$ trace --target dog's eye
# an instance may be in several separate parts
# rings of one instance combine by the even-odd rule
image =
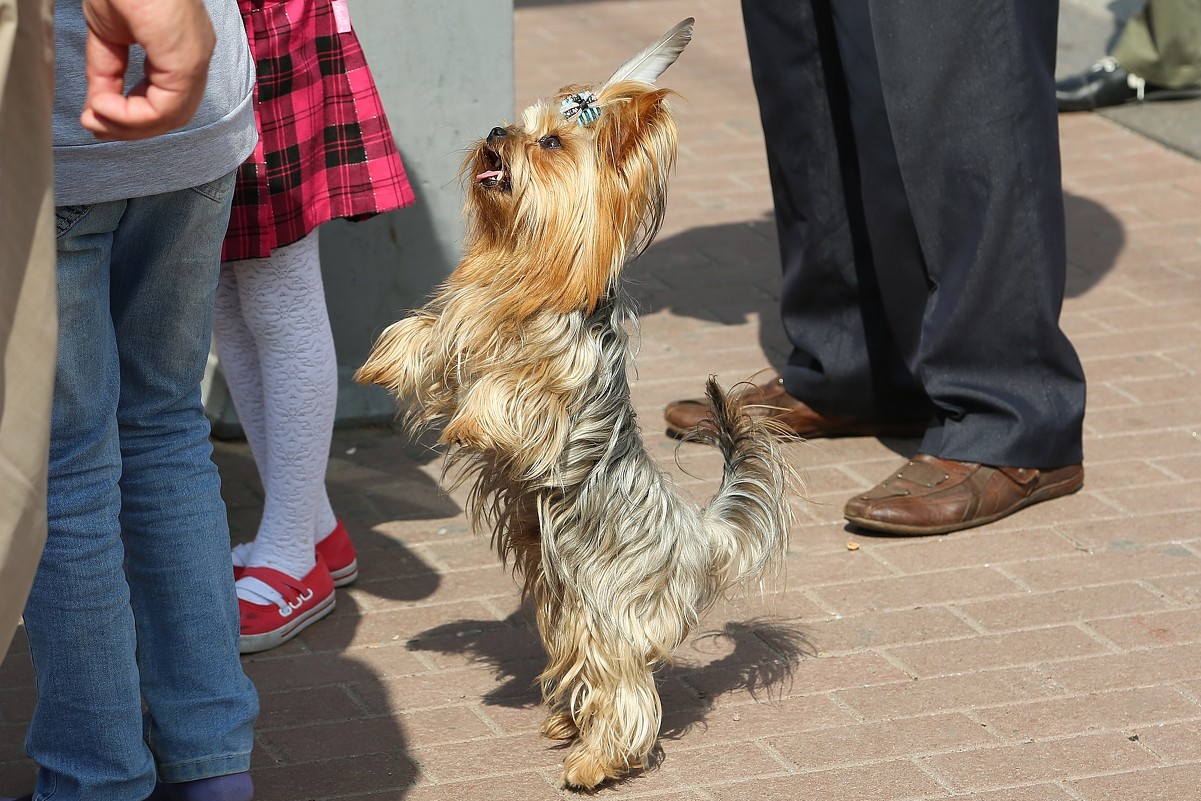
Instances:
[[[546,135],[539,140],[540,146],[546,149],[560,149],[562,145],[560,138],[556,135]]]

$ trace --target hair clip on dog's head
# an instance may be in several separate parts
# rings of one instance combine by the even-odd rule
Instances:
[[[595,92],[590,92],[572,94],[564,98],[560,105],[560,112],[566,120],[577,119],[579,125],[587,125],[598,119],[600,115],[599,102]]]

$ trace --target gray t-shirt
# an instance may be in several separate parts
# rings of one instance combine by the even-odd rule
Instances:
[[[197,113],[185,127],[161,136],[139,141],[101,142],[80,125],[79,118],[86,95],[85,50],[87,31],[80,0],[57,0],[55,13],[56,79],[53,131],[56,205],[82,205],[176,191],[208,182],[230,172],[250,155],[257,140],[253,108],[254,70],[236,0],[204,0],[216,33],[216,47],[210,66],[205,95]],[[135,46],[127,76],[127,90],[143,78],[143,53]]]

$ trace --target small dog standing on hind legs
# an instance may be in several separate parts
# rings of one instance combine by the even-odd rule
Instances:
[[[712,378],[707,385],[716,418],[696,434],[717,444],[724,456],[724,475],[717,494],[703,510],[681,497],[645,451],[630,398],[627,375],[633,314],[620,282],[621,272],[652,240],[664,217],[668,174],[675,161],[677,131],[666,100],[671,92],[654,84],[690,41],[693,19],[687,19],[595,87],[573,85],[523,111],[520,125],[495,128],[466,158],[468,232],[463,260],[426,306],[384,330],[356,379],[385,386],[408,404],[404,417],[411,431],[443,423],[441,441],[450,447],[447,466],[472,483],[467,512],[477,526],[488,525],[502,560],[512,561],[533,604],[548,663],[539,680],[550,711],[541,732],[552,739],[574,740],[564,760],[564,784],[587,789],[649,763],[663,714],[652,671],[669,660],[714,602],[736,586],[757,580],[787,547],[793,473],[778,452],[771,432],[739,410]]]

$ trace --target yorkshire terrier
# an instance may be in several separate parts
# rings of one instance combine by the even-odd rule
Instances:
[[[748,418],[712,378],[707,385],[715,418],[695,434],[718,446],[724,456],[724,477],[716,495],[704,509],[683,498],[644,450],[627,382],[633,312],[621,284],[621,270],[646,248],[663,222],[669,172],[675,162],[677,131],[667,100],[671,92],[654,83],[690,41],[693,20],[688,18],[597,86],[572,85],[522,111],[521,123],[495,128],[465,158],[467,235],[463,260],[426,306],[384,330],[356,379],[385,386],[408,404],[404,417],[411,431],[444,423],[440,441],[450,447],[447,464],[472,483],[467,512],[477,526],[491,528],[498,555],[523,577],[549,661],[539,680],[550,711],[541,732],[551,738],[574,741],[565,757],[563,779],[567,786],[587,789],[649,763],[663,714],[652,671],[670,658],[715,601],[738,585],[757,580],[787,547],[792,476],[765,424]]]

